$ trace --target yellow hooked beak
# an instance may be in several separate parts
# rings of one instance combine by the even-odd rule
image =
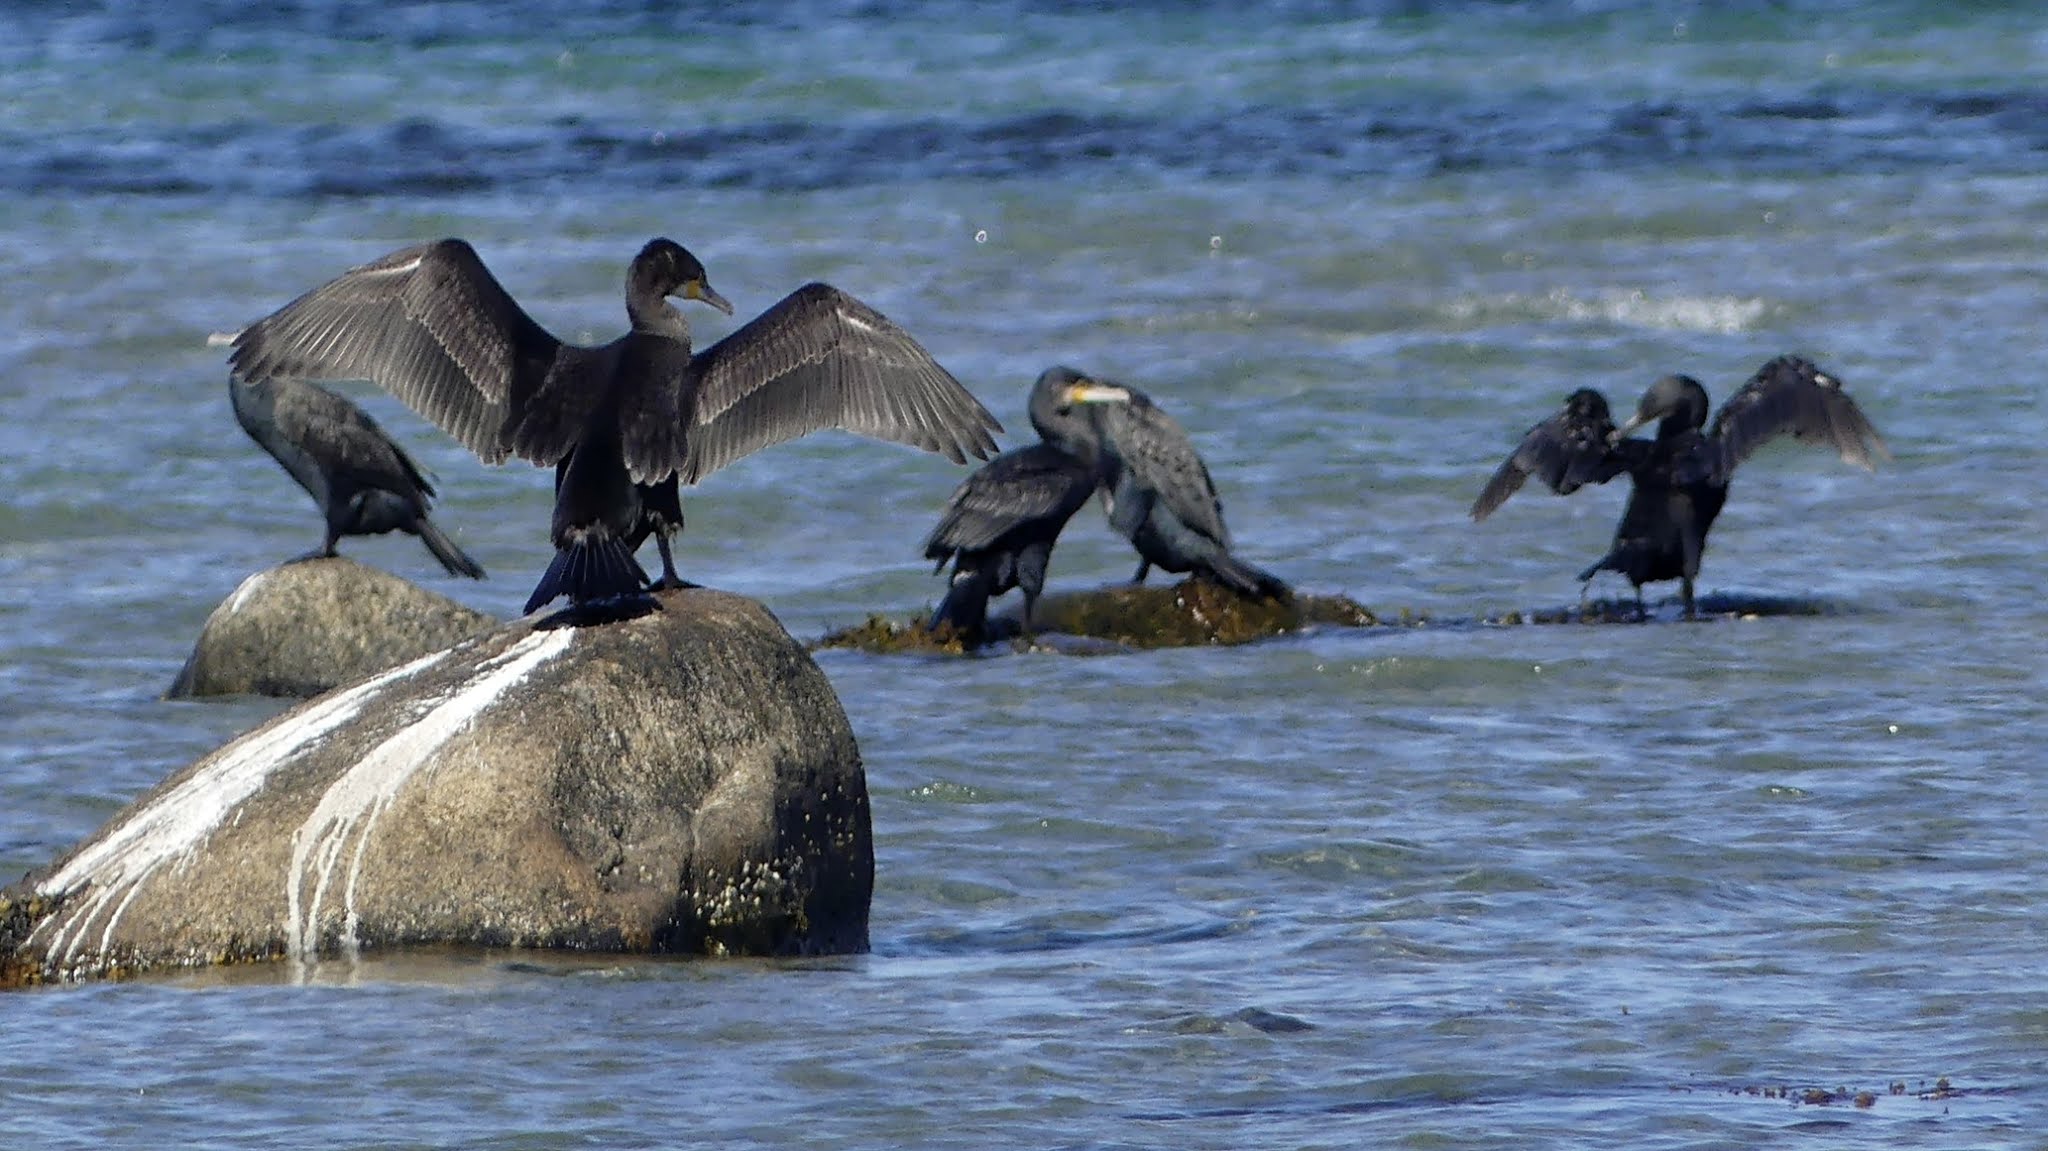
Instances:
[[[701,278],[688,280],[683,286],[681,294],[684,298],[702,302],[729,316],[734,312],[733,305]]]
[[[1125,388],[1090,381],[1071,385],[1061,393],[1062,404],[1067,406],[1083,403],[1121,403],[1130,401],[1130,392]]]

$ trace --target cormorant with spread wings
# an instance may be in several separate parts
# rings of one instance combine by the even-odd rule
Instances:
[[[1623,573],[1635,587],[1639,609],[1643,584],[1679,578],[1687,618],[1695,616],[1694,586],[1708,531],[1723,506],[1734,468],[1766,443],[1785,433],[1833,448],[1845,462],[1873,471],[1875,458],[1891,458],[1883,439],[1837,380],[1803,357],[1787,355],[1771,359],[1725,402],[1707,427],[1709,400],[1705,389],[1693,378],[1677,374],[1659,379],[1643,394],[1634,417],[1614,428],[1605,399],[1589,388],[1574,392],[1562,411],[1529,429],[1513,454],[1496,471],[1472,505],[1471,517],[1483,521],[1533,474],[1560,495],[1628,473],[1634,487],[1608,553],[1578,575],[1585,582],[1604,569]],[[1629,439],[1630,432],[1653,421],[1658,425],[1655,440]]]
[[[654,533],[662,553],[665,582],[676,581],[669,536],[680,529],[680,503],[670,484],[694,483],[753,451],[829,427],[938,452],[957,462],[992,454],[999,423],[900,327],[850,295],[823,283],[807,284],[701,353],[693,349],[688,322],[668,297],[695,300],[731,314],[697,258],[672,240],[657,238],[644,245],[627,270],[625,297],[631,331],[608,344],[588,347],[561,342],[528,316],[463,240],[447,239],[407,248],[346,272],[235,335],[230,362],[246,378],[368,379],[393,394],[491,464],[513,456],[558,469],[551,537],[558,552],[526,607],[529,612],[562,594],[577,604],[637,593],[648,585],[629,544]]]

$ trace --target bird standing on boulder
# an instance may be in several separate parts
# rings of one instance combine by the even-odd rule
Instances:
[[[1627,472],[1634,486],[1609,551],[1577,577],[1588,582],[1602,569],[1623,573],[1635,587],[1640,613],[1643,584],[1679,578],[1686,617],[1696,616],[1694,587],[1708,531],[1723,506],[1735,467],[1766,443],[1785,433],[1833,448],[1845,462],[1874,471],[1874,458],[1891,458],[1883,439],[1837,380],[1803,357],[1786,355],[1768,361],[1724,403],[1707,428],[1709,400],[1705,389],[1693,378],[1677,374],[1659,379],[1643,394],[1635,414],[1618,428],[1612,427],[1605,399],[1589,389],[1575,391],[1562,412],[1532,427],[1478,495],[1470,514],[1482,521],[1534,474],[1560,495]],[[1629,439],[1629,432],[1655,421],[1655,440]]]
[[[1094,383],[1070,368],[1054,367],[1041,374],[1031,391],[1027,411],[1041,442],[1004,452],[967,477],[953,493],[925,545],[925,557],[937,561],[936,571],[953,562],[947,593],[930,620],[930,630],[949,628],[972,643],[984,636],[988,600],[1015,587],[1023,592],[1023,630],[1030,636],[1033,608],[1042,591],[1051,552],[1064,525],[1092,496],[1103,479],[1101,443],[1093,422],[1077,411],[1069,395],[1076,388]]]
[[[1185,431],[1143,392],[1127,385],[1090,381],[1065,392],[1067,403],[1087,406],[1101,437],[1106,464],[1103,498],[1112,528],[1129,539],[1142,557],[1132,581],[1141,584],[1153,565],[1175,574],[1191,572],[1247,597],[1291,599],[1291,588],[1276,576],[1233,556],[1219,500],[1209,473]]]
[[[321,546],[303,558],[336,556],[337,541],[344,536],[382,534],[396,529],[418,537],[449,573],[482,580],[486,572],[434,524],[428,514],[435,490],[417,463],[353,402],[313,384],[294,379],[249,380],[231,372],[229,388],[232,409],[240,426],[310,494],[323,511],[326,532]]]
[[[648,241],[628,267],[625,293],[630,332],[600,347],[565,344],[528,317],[465,241],[448,239],[404,249],[344,273],[245,329],[233,339],[232,365],[247,378],[370,379],[493,464],[513,455],[558,470],[551,536],[557,552],[526,607],[529,612],[562,595],[576,605],[639,593],[648,586],[631,545],[653,533],[663,557],[664,582],[676,581],[670,537],[681,525],[678,483],[694,484],[729,463],[775,443],[831,427],[945,454],[956,462],[989,456],[1000,424],[902,329],[854,297],[822,283],[807,284],[701,353],[693,349],[688,322],[668,297],[699,301],[731,314],[697,258],[670,239]]]

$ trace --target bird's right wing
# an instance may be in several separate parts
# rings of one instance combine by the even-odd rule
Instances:
[[[502,462],[508,451],[500,436],[506,414],[541,383],[562,345],[520,308],[465,241],[447,239],[404,249],[348,271],[242,330],[232,340],[231,366],[248,379],[368,380],[385,389],[490,463]]]
[[[926,558],[943,561],[958,551],[975,551],[992,545],[1006,533],[1030,522],[1056,520],[1063,525],[1093,494],[1098,478],[1094,468],[1050,444],[1040,443],[1003,453],[967,477],[952,493],[938,523],[924,544]]]
[[[1495,471],[1473,503],[1469,513],[1475,521],[1486,519],[1534,475],[1557,494],[1568,494],[1589,483],[1604,483],[1627,469],[1626,450],[1608,442],[1615,429],[1603,400],[1595,392],[1576,393],[1559,412],[1531,427],[1512,453]]]

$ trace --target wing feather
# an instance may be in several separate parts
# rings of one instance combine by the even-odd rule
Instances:
[[[941,453],[955,462],[987,458],[996,451],[992,433],[1002,429],[992,416],[905,331],[867,305],[827,284],[807,284],[691,361],[683,389],[687,462],[684,479],[693,484],[732,462],[762,448],[828,427]]]
[[[1183,427],[1139,390],[1116,384],[1131,395],[1130,402],[1102,404],[1096,411],[1109,449],[1140,487],[1152,491],[1164,506],[1190,528],[1228,548],[1230,539],[1222,517],[1221,505],[1210,474]]]
[[[925,557],[943,562],[956,552],[986,549],[1017,528],[1036,523],[1060,526],[1085,504],[1097,485],[1095,469],[1051,444],[1039,443],[1001,454],[967,477],[952,493],[938,523],[924,543]]]
[[[1803,357],[1787,355],[1769,361],[1722,404],[1708,433],[1718,446],[1718,463],[1724,477],[1768,442],[1786,434],[1834,449],[1844,462],[1873,471],[1876,460],[1892,458],[1882,437],[1837,380]]]
[[[1557,494],[1569,494],[1587,483],[1604,483],[1626,469],[1626,459],[1609,441],[1615,429],[1606,399],[1593,389],[1581,389],[1573,393],[1557,413],[1531,427],[1508,458],[1499,465],[1473,503],[1469,514],[1476,521],[1486,519],[1534,475]]]
[[[508,411],[515,410],[538,388],[563,345],[519,308],[466,241],[447,239],[400,250],[348,271],[244,329],[232,340],[231,365],[248,379],[293,378],[324,381],[366,379],[385,389],[489,462],[502,462],[508,451],[501,435]]]

